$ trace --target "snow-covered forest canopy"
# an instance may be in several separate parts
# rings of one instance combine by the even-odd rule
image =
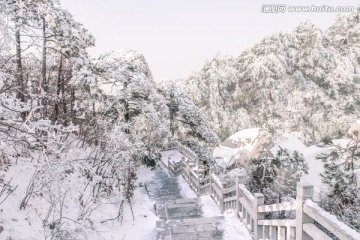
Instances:
[[[299,132],[299,137],[308,144],[315,142],[326,136],[338,137],[344,135],[350,123],[355,122],[360,113],[360,85],[359,76],[360,72],[359,23],[359,13],[348,15],[340,15],[333,24],[327,30],[323,31],[310,22],[306,22],[297,27],[291,32],[281,32],[265,38],[236,57],[218,54],[212,59],[207,61],[200,71],[178,83],[181,88],[194,99],[195,103],[206,113],[210,121],[210,125],[219,135],[222,140],[242,129],[252,127],[264,127],[275,133],[294,132]]]
[[[45,239],[90,239],[89,234],[101,235],[94,225],[123,218],[124,204],[131,206],[131,199],[136,188],[137,168],[141,165],[153,167],[159,158],[159,151],[174,141],[174,136],[187,141],[192,140],[201,145],[218,145],[217,135],[208,127],[206,118],[187,96],[179,92],[175,86],[159,89],[142,54],[129,50],[124,50],[105,53],[95,60],[88,55],[88,48],[94,46],[96,40],[81,23],[77,22],[67,10],[62,8],[57,0],[30,1],[5,0],[0,2],[0,157],[0,225],[5,224],[9,235],[7,239],[23,239],[45,237]],[[22,229],[18,228],[24,224],[29,226],[33,231]],[[20,225],[7,224],[11,218]],[[170,128],[170,121],[179,123]]]
[[[245,174],[245,186],[253,193],[265,194],[265,203],[276,203],[293,200],[296,195],[296,180],[312,171],[306,152],[313,146],[312,161],[321,162],[324,170],[320,175],[325,190],[318,200],[321,206],[358,231],[360,230],[360,136],[360,17],[360,12],[341,16],[324,32],[309,22],[303,23],[291,32],[279,33],[264,39],[235,57],[218,54],[206,63],[201,70],[182,80],[159,82],[154,79],[144,56],[137,51],[115,49],[96,58],[90,56],[89,49],[95,46],[96,38],[63,7],[58,0],[0,0],[0,239],[118,239],[124,217],[135,219],[134,195],[143,184],[139,179],[143,170],[156,168],[164,150],[177,145],[196,155],[196,171],[204,170],[203,174],[215,173],[223,183],[234,184],[237,177]],[[251,127],[260,137],[246,136],[246,147],[261,139],[262,143],[256,146],[258,153],[243,162],[232,159],[224,165],[212,152],[221,142],[237,132]],[[273,143],[281,138],[289,142],[283,145]],[[357,121],[357,126],[349,132],[350,125]]]

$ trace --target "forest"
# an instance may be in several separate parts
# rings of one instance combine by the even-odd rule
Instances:
[[[324,32],[308,21],[290,32],[275,34],[262,40],[236,57],[219,54],[207,61],[200,70],[183,79],[160,81],[154,79],[144,56],[137,51],[114,49],[95,58],[89,54],[89,49],[95,46],[95,37],[56,0],[0,0],[0,233],[10,227],[7,239],[114,239],[104,237],[101,230],[105,224],[111,232],[110,223],[122,222],[127,212],[135,221],[133,196],[142,186],[139,173],[143,167],[149,170],[157,168],[162,157],[162,151],[180,145],[194,153],[207,174],[211,170],[225,183],[234,184],[234,172],[246,172],[246,186],[250,192],[264,194],[266,204],[280,203],[296,197],[296,180],[307,174],[312,165],[300,151],[279,147],[267,152],[243,164],[236,162],[226,165],[219,164],[212,151],[223,141],[240,130],[257,127],[273,142],[288,133],[292,133],[308,147],[315,146],[322,149],[316,157],[318,162],[322,162],[324,169],[320,177],[326,190],[319,198],[319,205],[356,230],[360,230],[360,195],[358,186],[360,177],[360,128],[348,132],[352,122],[359,124],[360,104],[360,11],[338,17],[335,23]]]

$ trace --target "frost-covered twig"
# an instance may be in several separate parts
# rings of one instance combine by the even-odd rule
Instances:
[[[29,182],[26,192],[25,196],[22,201],[20,205],[20,210],[23,209],[25,209],[34,191],[34,189],[36,185],[37,181],[36,176],[38,172],[37,168]]]
[[[118,215],[114,218],[112,218],[101,221],[101,223],[106,223],[104,222],[110,221],[117,220],[121,222],[122,225],[123,215],[123,208],[124,200],[122,200],[119,207]]]
[[[10,184],[12,180],[13,179],[9,179],[11,180],[3,185],[1,190],[0,191],[0,200],[3,196],[3,198],[0,202],[0,206],[3,202],[5,202],[6,199],[17,189],[18,185],[17,185],[13,188],[12,189]],[[6,195],[3,194],[6,192]]]

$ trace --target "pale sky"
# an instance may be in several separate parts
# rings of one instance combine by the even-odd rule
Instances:
[[[273,0],[201,0],[60,0],[63,7],[69,10],[78,22],[82,23],[96,37],[96,47],[91,49],[90,53],[94,56],[113,50],[126,49],[133,49],[144,55],[156,80],[167,78],[182,78],[187,76],[193,71],[200,70],[206,59],[212,59],[217,52],[228,55],[238,56],[243,50],[258,42],[264,37],[282,31],[290,31],[302,22],[309,21],[324,30],[333,23],[338,13],[261,13],[261,5],[269,3],[284,4],[298,6],[320,6],[324,4],[330,6],[355,6],[355,10],[359,5],[359,0],[344,0],[340,1],[330,0],[313,1],[307,0],[297,1],[291,0],[283,1]]]

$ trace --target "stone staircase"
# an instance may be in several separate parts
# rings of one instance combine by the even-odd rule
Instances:
[[[183,198],[180,193],[180,188],[179,183],[177,178],[171,177],[169,176],[167,172],[160,167],[159,166],[156,170],[154,178],[150,181],[145,183],[145,186],[150,198],[156,201],[162,201],[179,199]]]
[[[204,218],[200,203],[198,198],[185,198],[180,194],[181,188],[178,181],[178,177],[172,177],[162,168],[158,167],[152,180],[145,183],[146,188],[150,198],[156,201],[155,206],[155,210],[160,219],[156,224],[157,232],[157,240],[218,240],[223,239],[223,228],[222,224],[223,220],[222,216]]]
[[[156,213],[159,218],[164,220],[169,219],[175,219],[194,218],[198,218],[202,216],[201,206],[199,203],[198,198],[193,198],[191,199],[179,199],[168,201],[161,202],[157,202],[155,205]]]
[[[222,224],[223,218],[221,217],[209,217],[207,218],[191,218],[181,219],[171,220],[173,219],[158,221],[156,225],[157,231],[157,239],[160,240],[223,240],[223,228]]]

